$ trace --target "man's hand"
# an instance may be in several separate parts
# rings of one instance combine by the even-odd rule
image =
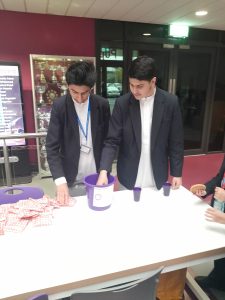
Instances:
[[[99,175],[96,185],[103,186],[101,185],[106,185],[108,184],[108,180],[107,171],[105,170],[101,170],[99,174]]]
[[[223,188],[217,187],[215,189],[214,198],[222,202],[224,202],[225,200],[225,190]]]
[[[207,193],[205,190],[200,189],[196,190],[196,192],[194,194],[200,197],[202,197],[206,195]]]
[[[206,220],[211,222],[215,222],[223,224],[225,224],[225,213],[222,212],[212,207],[211,207],[207,209],[205,213]]]
[[[56,188],[56,196],[57,202],[61,205],[68,205],[69,203],[69,197],[70,199],[69,190],[67,184],[68,183],[62,183],[64,184],[57,185]]]
[[[178,189],[182,184],[182,177],[173,177],[172,180],[172,189]]]

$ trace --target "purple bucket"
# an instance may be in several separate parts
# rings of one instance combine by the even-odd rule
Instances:
[[[86,187],[86,191],[88,200],[88,204],[91,209],[101,211],[107,209],[111,206],[113,194],[113,191],[115,179],[112,175],[108,175],[108,184],[106,185],[101,186],[97,186],[96,183],[98,179],[99,174],[95,173],[97,174],[92,174],[85,177],[84,179],[84,183]]]

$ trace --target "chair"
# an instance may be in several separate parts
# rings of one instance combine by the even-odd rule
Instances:
[[[153,272],[144,278],[140,279],[132,280],[132,281],[119,284],[109,287],[92,291],[87,291],[79,293],[75,293],[71,295],[71,300],[156,300],[156,290],[159,279],[161,273],[163,268],[161,268]]]
[[[40,295],[36,295],[26,300],[48,300],[48,295],[46,294],[38,294]]]
[[[15,186],[11,187],[9,187],[1,189],[0,190],[0,204],[16,203],[16,202],[20,200],[24,200],[29,198],[38,199],[42,198],[44,194],[44,191],[41,189],[37,187],[16,186]],[[19,191],[19,193],[14,193],[17,191]]]

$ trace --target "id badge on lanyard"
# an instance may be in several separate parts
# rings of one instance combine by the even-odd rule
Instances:
[[[90,116],[90,105],[89,96],[88,99],[88,108],[86,124],[86,132],[85,132],[81,122],[78,116],[77,117],[78,125],[81,131],[82,136],[81,145],[80,151],[87,154],[90,152],[91,148],[92,147],[87,146],[88,133],[88,129]]]
[[[80,151],[87,154],[90,152],[91,148],[89,146],[82,144],[81,145]]]

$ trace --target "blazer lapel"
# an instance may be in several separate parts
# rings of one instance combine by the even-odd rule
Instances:
[[[72,127],[74,131],[75,140],[80,142],[79,129],[77,119],[77,115],[73,101],[70,95],[67,95],[67,98],[66,98],[68,110],[67,112],[68,116],[68,119],[69,123],[67,124],[72,124]]]
[[[138,99],[137,101],[131,94],[129,110],[130,112],[132,125],[135,137],[137,143],[138,151],[141,152],[141,137],[142,133],[141,126],[141,122],[140,107]]]
[[[158,134],[162,118],[164,110],[164,99],[160,94],[159,90],[157,88],[156,91],[154,102],[153,115],[152,123],[151,136],[151,149],[153,149],[155,144],[156,138]]]

